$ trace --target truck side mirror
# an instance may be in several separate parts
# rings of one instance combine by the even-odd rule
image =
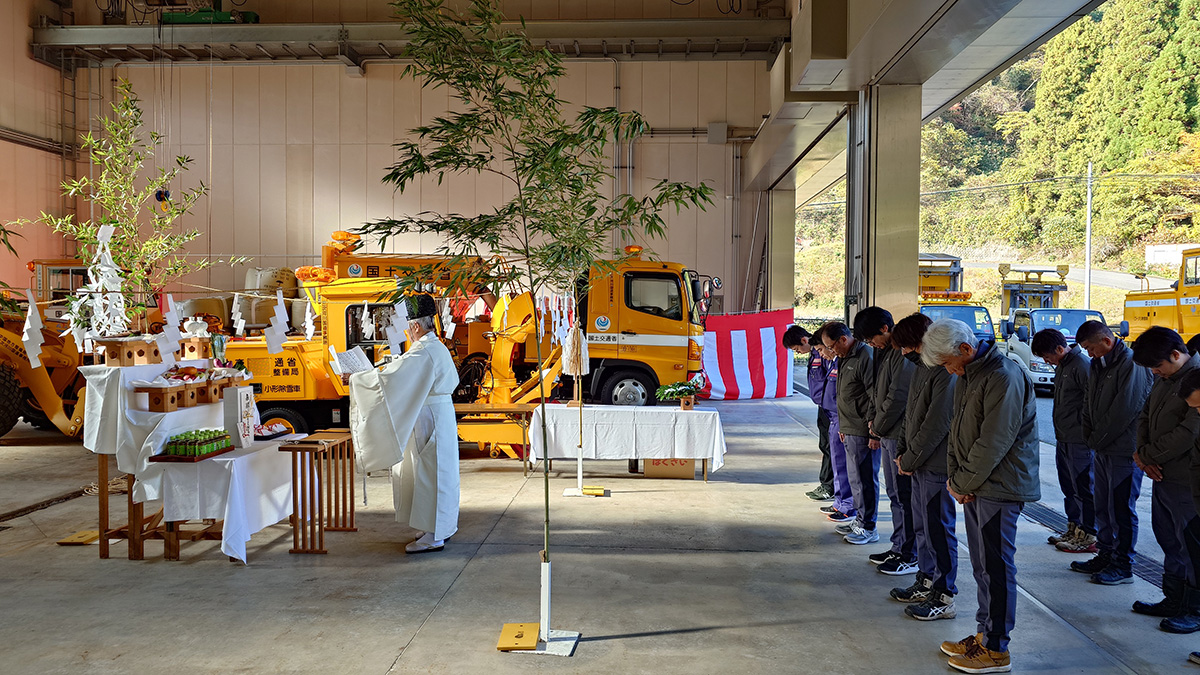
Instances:
[[[1013,331],[1013,323],[1009,320],[1005,319],[1000,321],[1000,326],[1001,336],[1005,339],[1012,335]]]
[[[1019,341],[1025,342],[1029,340],[1029,332],[1028,327],[1024,326],[1020,326],[1016,328],[1016,334]]]
[[[1122,338],[1127,338],[1130,333],[1130,327],[1128,321],[1122,320],[1119,325],[1119,336]]]
[[[706,280],[703,284],[702,289],[702,298],[706,299],[710,298],[713,287],[713,284],[709,281]]]

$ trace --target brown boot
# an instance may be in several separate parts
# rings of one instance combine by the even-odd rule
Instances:
[[[1008,651],[999,652],[988,649],[979,641],[978,641],[968,647],[964,654],[951,657],[948,663],[951,667],[963,672],[972,673],[996,673],[1009,672],[1011,668],[1010,656]]]
[[[978,644],[982,641],[982,634],[978,633],[967,637],[957,642],[950,642],[948,641],[941,643],[941,650],[945,655],[953,657],[965,654],[971,646]]]

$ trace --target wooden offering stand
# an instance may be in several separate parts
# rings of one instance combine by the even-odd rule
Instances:
[[[354,453],[349,429],[326,429],[313,434],[297,442],[281,445],[279,451],[292,453],[293,513],[292,519],[293,545],[289,552],[295,554],[325,554],[324,532],[329,531],[356,532],[355,519]]]
[[[96,340],[96,344],[103,348],[104,361],[106,365],[114,367],[146,365],[161,363],[162,361],[157,342],[136,337],[131,338],[113,338]]]

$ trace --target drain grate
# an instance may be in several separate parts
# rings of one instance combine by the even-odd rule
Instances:
[[[1022,512],[1027,518],[1061,534],[1067,530],[1068,522],[1064,514],[1040,502],[1026,504]],[[1135,553],[1132,569],[1133,574],[1161,589],[1163,569],[1161,564],[1156,561]]]

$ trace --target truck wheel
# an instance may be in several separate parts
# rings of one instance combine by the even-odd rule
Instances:
[[[288,408],[277,407],[265,410],[260,414],[262,426],[268,426],[274,423],[280,423],[287,427],[294,433],[309,433],[310,429],[307,420],[296,411]]]
[[[15,425],[22,411],[21,387],[14,370],[8,364],[0,365],[0,436],[7,434]]]
[[[600,404],[650,406],[655,405],[654,393],[655,389],[653,382],[649,376],[641,372],[632,370],[623,370],[615,373],[607,379],[601,391]]]

